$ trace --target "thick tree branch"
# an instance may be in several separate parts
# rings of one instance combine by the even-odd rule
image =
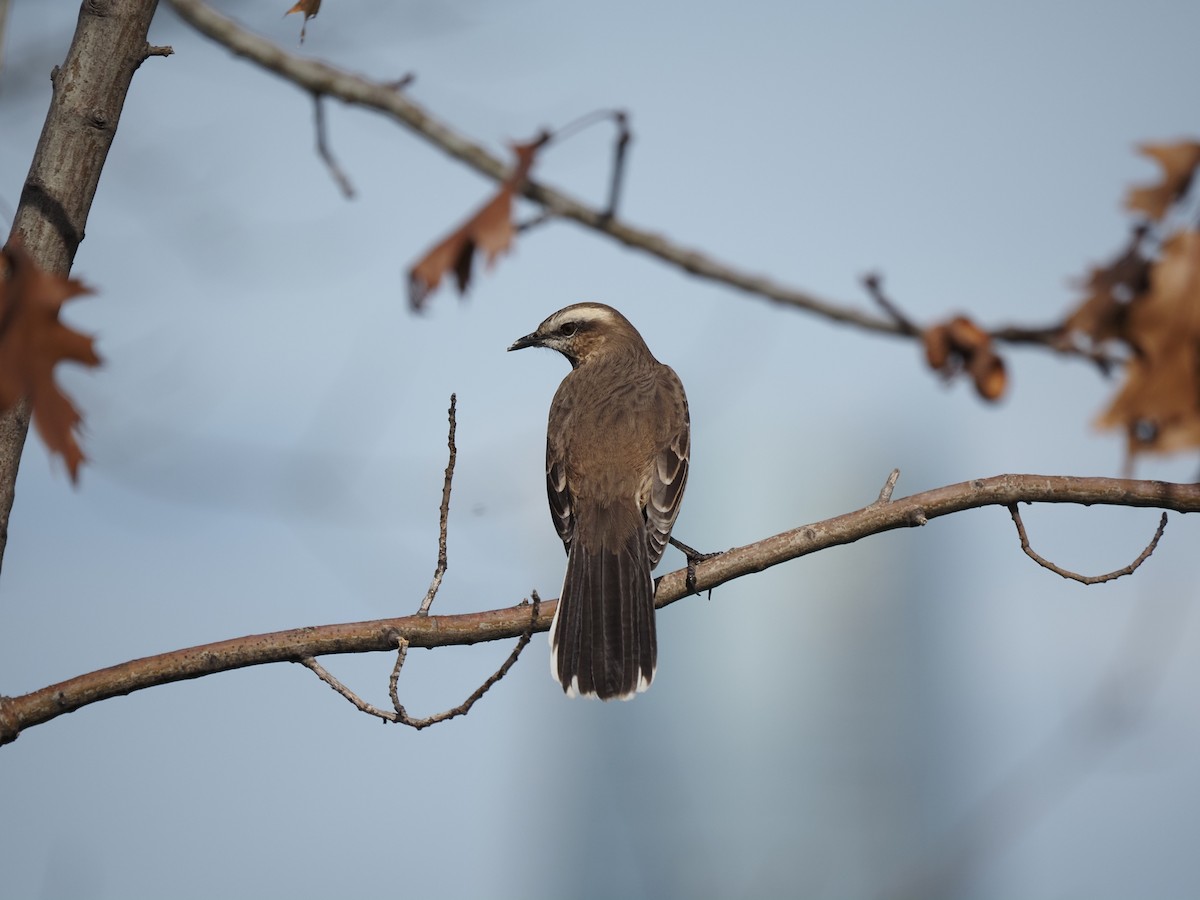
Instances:
[[[38,267],[53,273],[68,274],[83,233],[104,164],[112,143],[133,74],[148,55],[166,55],[170,48],[149,48],[146,37],[158,0],[106,0],[82,3],[75,35],[64,64],[52,72],[53,97],[14,218],[13,235],[20,235],[24,247]],[[29,427],[29,406],[23,401],[0,415],[0,559],[4,551],[20,459]]]
[[[154,686],[249,666],[280,662],[297,662],[322,655],[396,650],[398,636],[414,647],[464,645],[522,636],[525,632],[549,629],[557,603],[544,602],[532,626],[529,604],[462,615],[417,615],[365,622],[320,626],[238,638],[131,661],[90,673],[18,697],[0,698],[0,745],[15,740],[20,731],[95,702]],[[1040,475],[1004,475],[946,486],[889,502],[876,501],[865,508],[734,548],[695,565],[695,590],[705,591],[726,582],[826,548],[851,543],[870,535],[923,524],[938,518],[981,506],[1007,506],[1019,502],[1064,503],[1152,508],[1182,512],[1200,512],[1200,484]],[[661,577],[655,601],[661,608],[689,594],[686,568]]]
[[[203,34],[235,53],[316,95],[326,95],[385,114],[443,152],[500,183],[510,175],[508,163],[442,123],[392,84],[371,81],[320,61],[295,55],[248,31],[199,0],[165,0],[186,21]],[[718,260],[703,252],[680,245],[666,237],[619,220],[607,209],[595,209],[556,189],[527,178],[521,190],[523,196],[544,206],[551,214],[571,220],[698,277],[712,280],[782,305],[800,309],[872,332],[909,337],[913,334],[891,317],[881,317],[851,306],[836,303]],[[1059,352],[1078,352],[1058,344],[1059,326],[1051,325],[1042,327],[1002,327],[991,332],[994,339],[1017,344],[1031,344],[1049,347]]]

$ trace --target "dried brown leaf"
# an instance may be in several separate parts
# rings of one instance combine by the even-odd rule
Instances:
[[[981,398],[990,402],[996,402],[1004,393],[1007,386],[1007,375],[1004,361],[989,348],[971,355],[966,369],[972,376],[977,391]]]
[[[1,252],[8,269],[8,280],[0,283],[0,407],[8,409],[24,396],[30,400],[34,423],[43,441],[51,451],[62,455],[73,480],[77,480],[79,466],[85,460],[76,438],[81,417],[74,405],[55,383],[53,373],[56,363],[66,360],[94,367],[100,363],[92,339],[68,327],[58,320],[62,304],[73,297],[90,292],[80,281],[42,271],[15,239]]]
[[[931,326],[923,331],[922,336],[927,362],[947,380],[965,371],[972,377],[977,391],[982,398],[990,402],[998,400],[1007,389],[1007,376],[1003,361],[994,351],[989,333],[964,316],[957,316],[947,321]]]
[[[1139,146],[1139,151],[1157,161],[1163,170],[1161,181],[1156,184],[1131,188],[1126,197],[1126,208],[1135,212],[1141,212],[1154,221],[1160,221],[1174,202],[1186,193],[1196,169],[1200,164],[1200,141],[1181,141],[1171,144],[1144,144]]]
[[[465,292],[470,282],[473,258],[477,250],[482,252],[488,265],[493,265],[498,256],[510,248],[515,234],[512,218],[513,196],[523,184],[539,150],[549,138],[544,133],[529,143],[510,145],[516,157],[513,171],[493,197],[458,228],[437,244],[409,269],[409,304],[415,309],[420,310],[447,273],[453,270],[460,295]]]
[[[318,14],[322,0],[299,0],[284,15],[288,15],[299,12],[305,14],[300,37],[300,42],[303,43],[305,39],[307,22]]]
[[[1065,329],[1085,336],[1095,345],[1111,339],[1126,339],[1128,309],[1148,290],[1151,261],[1142,254],[1141,247],[1144,229],[1136,229],[1129,246],[1109,265],[1093,267],[1081,285],[1086,292],[1084,300],[1068,316],[1064,324]]]
[[[1151,267],[1148,292],[1128,309],[1126,336],[1137,355],[1126,366],[1124,383],[1110,405],[1096,422],[1100,428],[1122,427],[1126,430],[1130,457],[1143,452],[1166,453],[1200,446],[1200,232],[1186,229],[1164,241],[1161,258]]]
[[[950,360],[951,348],[947,325],[939,324],[926,329],[922,334],[922,338],[928,364],[935,371],[943,371]]]

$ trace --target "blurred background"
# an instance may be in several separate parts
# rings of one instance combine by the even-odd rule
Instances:
[[[715,551],[864,506],[899,466],[898,495],[1004,472],[1119,475],[1124,439],[1089,426],[1115,388],[1084,361],[1006,349],[1013,388],[998,407],[984,407],[967,384],[939,385],[914,342],[870,335],[691,278],[569,223],[529,232],[460,302],[446,285],[420,317],[407,310],[404,269],[491,193],[494,186],[378,115],[328,103],[331,147],[359,193],[345,201],[314,151],[311,98],[194,34],[164,4],[150,34],[177,54],[145,62],[135,79],[74,270],[99,292],[70,306],[67,319],[98,337],[105,368],[60,376],[86,413],[88,463],[77,490],[34,439],[24,455],[0,592],[0,691],[11,696],[128,659],[245,634],[406,614],[415,610],[434,570],[449,394],[458,392],[458,454],[449,535],[449,570],[433,612],[473,612],[558,593],[565,559],[546,510],[542,466],[546,409],[567,364],[554,353],[505,354],[505,347],[557,308],[586,298],[618,306],[688,387],[695,459],[676,536]],[[267,666],[144,691],[55,719],[0,750],[0,866],[11,898],[254,897],[756,897],[1095,898],[1195,896],[1200,817],[1198,522],[1175,515],[1157,552],[1135,576],[1095,588],[1062,581],[1024,558],[1006,511],[989,507],[820,553],[673,605],[659,615],[660,669],[653,690],[632,703],[567,702],[550,678],[543,635],[470,715],[419,733],[369,720],[298,666]],[[1124,245],[1123,190],[1158,175],[1134,144],[1197,135],[1199,5],[1181,2],[731,4],[445,0],[328,1],[298,48],[299,16],[282,17],[288,0],[212,4],[278,43],[382,80],[416,73],[411,95],[456,129],[497,149],[600,108],[628,109],[634,130],[621,215],[715,256],[844,303],[871,308],[857,279],[878,269],[892,298],[921,323],[964,310],[986,325],[1051,322],[1077,301],[1071,281]],[[12,0],[0,74],[0,199],[10,222],[76,18],[77,4]],[[1154,533],[1156,511],[1041,507],[1025,513],[1033,546],[1062,566],[1093,574],[1127,565]],[[399,687],[410,713],[422,716],[459,703],[510,651],[502,644],[411,653]],[[612,131],[599,126],[543,154],[534,175],[598,205],[606,198]],[[370,701],[386,705],[388,654],[322,660]],[[1140,463],[1140,476],[1194,481],[1196,455]]]

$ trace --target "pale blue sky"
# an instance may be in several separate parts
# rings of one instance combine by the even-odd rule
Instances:
[[[1007,353],[1014,389],[998,408],[984,408],[965,385],[939,386],[913,344],[840,327],[690,278],[566,223],[538,228],[460,301],[444,289],[421,318],[407,312],[403,269],[488,194],[491,185],[381,117],[329,104],[332,145],[360,195],[345,202],[315,155],[308,96],[195,36],[164,6],[150,37],[177,50],[138,72],[74,270],[99,292],[71,308],[71,321],[98,335],[106,368],[62,377],[87,413],[89,464],[77,491],[32,441],[23,464],[0,592],[0,693],[17,694],[125,659],[249,633],[402,614],[416,609],[434,565],[448,395],[459,393],[459,454],[450,532],[450,566],[435,612],[476,611],[558,592],[564,559],[544,504],[542,461],[546,406],[567,365],[554,354],[505,355],[505,346],[563,304],[591,298],[620,307],[688,387],[695,459],[677,535],[702,549],[737,545],[870,503],[892,466],[903,469],[898,494],[1007,471],[1117,475],[1123,442],[1088,427],[1111,389],[1089,366],[1030,351]],[[632,704],[566,702],[550,680],[543,637],[469,717],[418,734],[369,721],[296,665],[241,671],[105,702],[31,730],[0,751],[0,863],[11,897],[895,897],[924,865],[943,863],[996,796],[1012,799],[956,875],[925,894],[950,898],[1188,897],[1198,880],[1200,632],[1193,521],[1175,516],[1158,552],[1134,578],[1091,590],[1058,581],[1021,555],[1006,512],[989,508],[816,555],[673,606],[660,615],[660,669],[653,690]],[[416,72],[412,95],[457,129],[496,148],[601,107],[627,108],[635,134],[621,211],[633,222],[782,281],[867,308],[858,276],[880,269],[893,296],[921,322],[968,310],[985,323],[1050,321],[1073,302],[1069,281],[1123,243],[1123,189],[1154,174],[1132,145],[1197,133],[1196,3],[601,3],[330,0],[310,27],[304,51],[381,79]],[[13,0],[0,83],[0,199],[15,207],[49,97],[49,71],[70,44],[76,4]],[[1126,565],[1153,533],[1152,511],[1035,508],[1026,521],[1037,547],[1063,565],[1093,573]],[[1158,687],[1128,734],[1047,751],[1120,660],[1130,623],[1145,624]],[[505,657],[500,645],[412,654],[400,690],[416,715],[457,703]],[[603,127],[547,152],[534,174],[597,203],[605,194],[610,134]],[[214,4],[292,49],[301,23],[277,2]],[[383,704],[390,657],[326,659],[334,673]],[[1009,787],[1031,759],[1051,766],[1027,807]],[[1196,476],[1196,456],[1148,464],[1141,473],[1180,481]]]

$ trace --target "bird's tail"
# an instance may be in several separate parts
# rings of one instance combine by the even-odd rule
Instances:
[[[626,538],[617,542],[599,540],[600,548],[587,547],[578,531],[570,549],[562,591],[549,635],[552,674],[569,696],[596,696],[603,700],[629,699],[648,688],[655,674],[657,653],[655,624],[654,589],[645,525],[639,521],[636,528],[626,529]]]

